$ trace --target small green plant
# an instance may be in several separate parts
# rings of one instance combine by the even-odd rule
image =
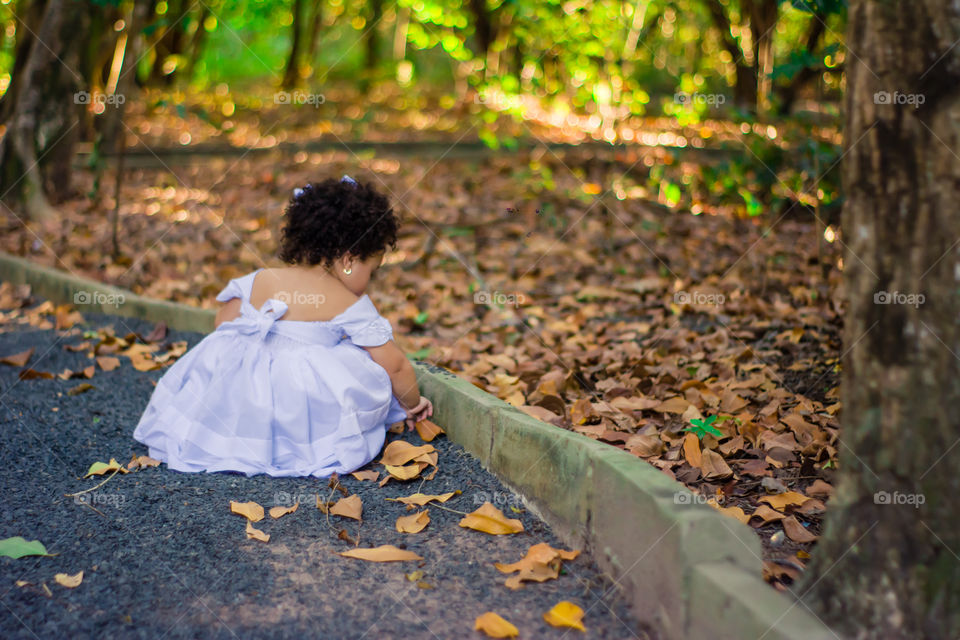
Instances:
[[[716,420],[718,416],[711,416],[704,419],[691,419],[690,421],[693,426],[685,428],[684,430],[689,431],[697,435],[698,438],[702,440],[707,433],[719,437],[723,436],[722,432],[712,425]]]

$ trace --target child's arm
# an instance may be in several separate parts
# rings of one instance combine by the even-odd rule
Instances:
[[[241,298],[233,298],[228,301],[217,311],[214,323],[215,330],[221,323],[231,321],[240,316],[241,308]]]
[[[411,363],[394,341],[392,339],[383,345],[372,347],[362,347],[370,353],[373,360],[387,371],[391,380],[393,393],[404,407],[409,410],[417,406],[420,402],[420,396],[415,372]]]

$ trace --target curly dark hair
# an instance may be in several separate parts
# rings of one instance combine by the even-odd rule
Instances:
[[[291,197],[284,214],[285,219],[279,250],[279,258],[286,263],[314,265],[322,263],[329,267],[334,260],[348,253],[362,261],[389,248],[396,248],[397,234],[400,223],[387,198],[367,183],[346,181],[330,178],[321,182],[306,185],[299,194]]]

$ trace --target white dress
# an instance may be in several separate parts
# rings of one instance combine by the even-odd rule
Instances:
[[[328,321],[282,321],[288,304],[273,298],[266,300],[258,311],[250,302],[250,292],[258,270],[230,281],[215,299],[224,302],[238,296],[242,301],[240,317],[222,324],[174,363],[160,379],[132,436],[149,447],[149,455],[176,470],[188,472],[236,471],[251,475],[327,477],[333,473],[346,474],[363,466],[380,452],[388,426],[407,417],[393,392],[389,375],[361,346],[379,346],[393,338],[391,323],[380,315],[366,293],[339,315]]]

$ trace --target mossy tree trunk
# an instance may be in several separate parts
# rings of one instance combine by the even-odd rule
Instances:
[[[822,537],[801,590],[805,602],[828,623],[856,638],[906,639],[960,637],[960,479],[960,417],[960,158],[960,9],[951,0],[851,0],[848,26],[843,228],[845,289],[848,302],[844,330],[840,477]]]

